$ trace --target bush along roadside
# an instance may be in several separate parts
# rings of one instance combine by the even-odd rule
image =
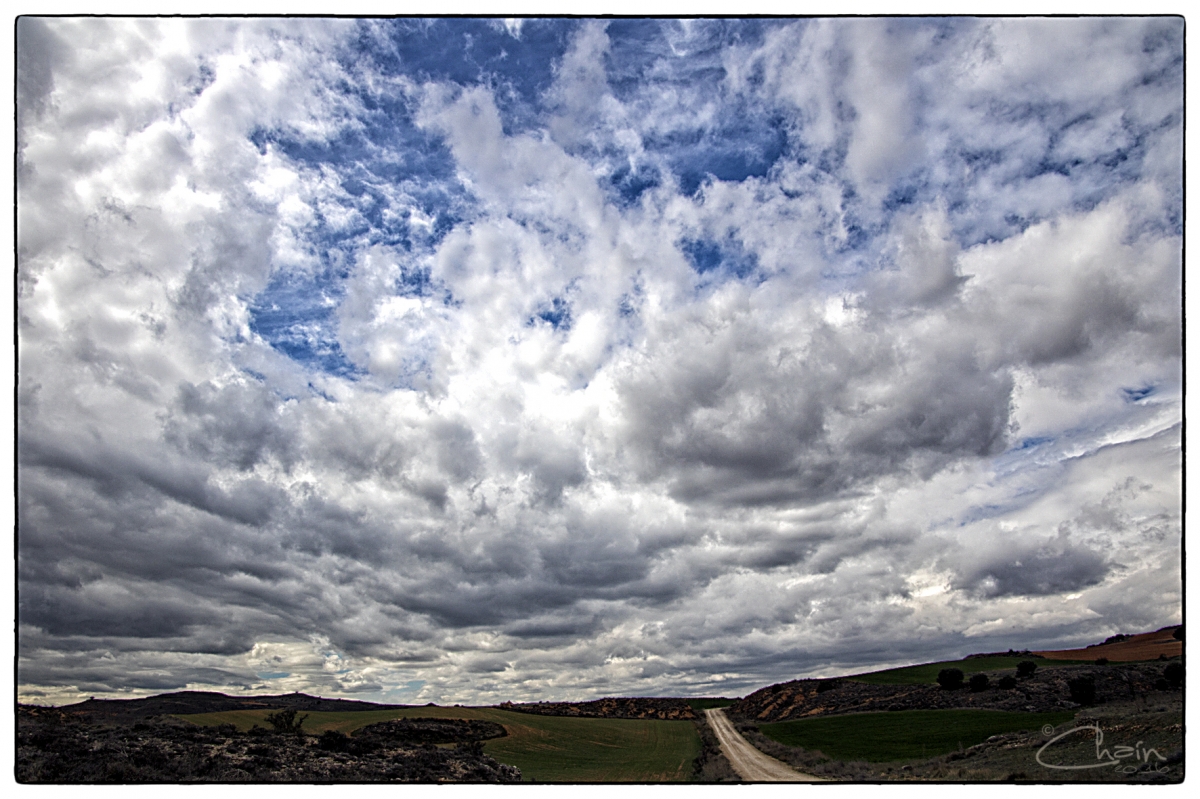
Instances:
[[[706,716],[701,715],[699,719],[693,722],[702,744],[701,752],[693,762],[692,781],[711,783],[725,783],[741,781],[721,749],[720,745],[715,733],[707,722]]]

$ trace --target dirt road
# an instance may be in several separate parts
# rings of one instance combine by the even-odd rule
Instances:
[[[750,782],[803,782],[822,781],[821,778],[801,773],[780,761],[770,757],[755,748],[739,734],[721,709],[709,709],[705,711],[708,722],[718,738],[721,748],[734,770],[743,779]]]

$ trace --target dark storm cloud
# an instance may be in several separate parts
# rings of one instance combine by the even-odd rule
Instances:
[[[1039,596],[1073,592],[1098,583],[1106,576],[1110,568],[1101,555],[1082,547],[1062,546],[1051,546],[1022,552],[1010,553],[978,566],[960,579],[959,586],[984,596]]]
[[[166,440],[178,443],[185,452],[203,461],[226,462],[243,471],[249,470],[265,458],[274,456],[286,470],[295,462],[298,429],[285,418],[286,407],[269,389],[256,383],[230,385],[218,387],[208,383],[199,386],[184,384],[180,388],[176,405],[178,412],[169,419],[164,430]]]
[[[68,51],[42,19],[26,16],[18,18],[16,23],[17,49],[16,88],[18,117],[17,122],[18,131],[23,130],[31,115],[35,120],[45,109],[47,100],[54,87],[53,69],[55,62],[63,57]]]

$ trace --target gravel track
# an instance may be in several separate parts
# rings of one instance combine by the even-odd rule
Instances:
[[[810,782],[823,781],[821,778],[799,772],[784,763],[761,752],[740,735],[721,709],[709,709],[705,711],[709,724],[718,738],[722,750],[735,772],[747,782]]]

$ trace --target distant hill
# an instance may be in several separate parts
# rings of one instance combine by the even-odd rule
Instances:
[[[57,708],[59,711],[84,717],[96,722],[113,722],[124,723],[161,715],[190,714],[252,709],[281,709],[292,708],[298,711],[349,711],[380,710],[410,707],[406,705],[394,705],[342,699],[327,699],[300,693],[277,695],[238,697],[215,692],[183,691],[136,699],[91,699],[78,703]]]
[[[699,718],[686,700],[675,698],[642,698],[610,698],[581,702],[527,703],[518,704],[506,701],[497,706],[501,709],[540,715],[626,719],[690,720]]]
[[[1078,709],[1080,705],[1071,686],[1072,680],[1083,680],[1091,685],[1096,702],[1130,699],[1176,688],[1168,685],[1165,670],[1169,663],[1150,662],[1106,665],[1082,664],[1037,669],[1035,674],[1017,681],[1012,668],[980,672],[989,678],[986,686],[977,691],[966,685],[953,690],[929,683],[873,684],[845,678],[824,680],[813,679],[799,680],[764,687],[728,707],[729,715],[757,722],[768,722],[876,711],[963,709],[1041,712]],[[1001,684],[1000,679],[1007,676],[1014,679],[1011,684]]]
[[[731,705],[728,712],[736,717],[766,722],[868,711],[966,708],[1037,712],[1079,708],[1070,688],[1070,681],[1081,679],[1092,683],[1097,701],[1133,697],[1167,689],[1164,661],[1182,656],[1182,641],[1174,637],[1179,626],[1171,626],[1149,633],[1114,636],[1104,642],[1081,649],[1030,652],[1026,650],[969,655],[961,660],[924,664],[838,678],[794,680],[761,688]],[[935,683],[940,669],[955,668],[965,676],[984,674],[988,678],[980,689],[945,690]],[[1018,682],[1015,678],[1016,664],[1027,657],[1038,666],[1035,674]],[[1006,676],[1014,681],[1003,688],[1000,681]]]

